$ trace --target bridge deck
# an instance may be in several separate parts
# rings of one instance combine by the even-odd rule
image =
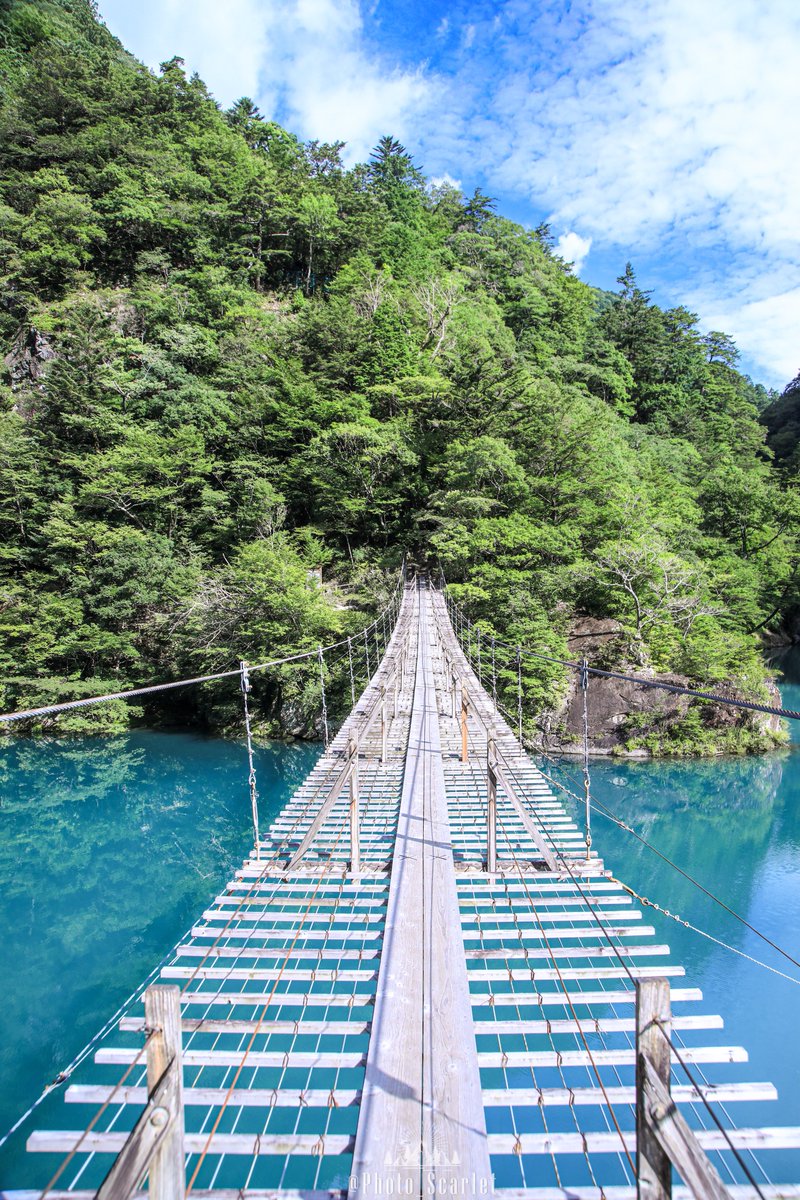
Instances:
[[[484,1195],[495,1185],[507,1197],[627,1199],[635,1194],[634,979],[648,975],[673,977],[673,1037],[702,1091],[713,1099],[766,1196],[800,1196],[795,1185],[768,1185],[771,1152],[800,1149],[800,1129],[779,1127],[773,1086],[736,1076],[747,1052],[719,1041],[720,1019],[697,1008],[702,993],[682,982],[683,971],[594,852],[587,860],[584,840],[478,682],[458,645],[440,592],[410,586],[383,662],[334,741],[250,857],[160,971],[182,988],[187,1175],[196,1196],[449,1194]],[[97,1049],[92,1066],[66,1090],[61,1128],[36,1130],[27,1141],[48,1180],[65,1153],[75,1153],[49,1197],[93,1195],[146,1102],[142,1009],[133,1007]],[[754,1195],[687,1077],[676,1065],[672,1093],[736,1196]],[[353,738],[359,745],[360,865],[351,870],[349,793],[340,784]],[[486,871],[487,746],[491,737],[498,753],[497,870]],[[463,763],[459,700],[453,703],[453,677],[465,684],[469,698],[468,759]],[[383,751],[380,723],[382,694],[391,717]],[[729,1106],[747,1122],[736,1129]]]

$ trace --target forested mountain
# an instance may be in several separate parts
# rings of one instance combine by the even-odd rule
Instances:
[[[763,695],[765,673],[757,635],[798,602],[797,456],[773,464],[758,413],[775,399],[736,370],[736,349],[724,333],[701,334],[694,313],[655,306],[628,265],[613,298],[589,288],[557,257],[547,227],[529,231],[499,216],[491,197],[428,183],[406,149],[387,135],[366,163],[344,169],[340,144],[302,143],[243,99],[226,113],[175,58],[155,76],[131,58],[98,20],[89,0],[0,0],[0,340],[7,370],[0,388],[1,656],[5,706],[214,669],[316,643],[359,622],[358,598],[385,590],[405,551],[442,567],[474,618],[505,639],[563,654],[575,614],[616,618],[615,660]],[[555,703],[564,679],[547,666],[526,681],[533,700]],[[310,572],[324,567],[322,589]]]

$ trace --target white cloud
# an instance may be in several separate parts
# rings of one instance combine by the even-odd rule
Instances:
[[[460,190],[462,186],[461,180],[455,178],[445,171],[442,175],[433,177],[429,179],[429,184],[432,188],[436,188],[446,186]]]
[[[733,336],[740,347],[746,347],[750,358],[761,368],[763,382],[781,389],[800,372],[800,286],[761,299],[728,304],[715,312],[712,307],[713,299],[707,296],[698,296],[698,309],[704,313],[703,325],[707,328],[721,329]]]
[[[584,238],[574,231],[569,231],[559,237],[557,244],[557,254],[566,262],[572,264],[575,273],[579,273],[590,251],[592,243],[592,237]]]
[[[422,71],[402,71],[370,54],[364,46],[362,17],[357,0],[260,0],[261,21],[267,30],[267,47],[262,66],[264,84],[259,98],[268,110],[277,108],[292,129],[302,136],[327,140],[342,139],[347,142],[346,158],[351,162],[365,157],[380,135],[390,133],[406,140],[430,108],[435,85]]]
[[[128,0],[100,0],[101,13],[111,29],[133,53],[155,70],[160,63],[177,55],[185,59],[189,71],[199,73],[217,99],[226,107],[241,96],[257,94],[266,45],[266,39],[259,0],[225,0],[224,5],[215,0],[140,0],[135,6]]]
[[[199,72],[217,99],[226,107],[243,94],[251,95],[268,116],[277,117],[302,137],[347,141],[346,158],[351,162],[364,158],[380,136],[386,133],[410,140],[432,107],[436,84],[421,70],[401,70],[366,51],[363,40],[363,19],[358,0],[224,0],[142,0],[134,7],[130,0],[101,0],[103,14],[112,30],[151,67],[177,53],[186,59],[188,68]]]
[[[744,352],[759,362],[773,383],[800,358],[800,327],[794,289],[800,265],[800,160],[794,150],[800,138],[800,10],[794,0],[668,0],[583,0],[580,19],[570,31],[562,22],[553,37],[567,39],[555,54],[547,43],[530,70],[519,56],[493,96],[482,143],[494,149],[496,180],[547,210],[556,227],[582,229],[599,247],[619,247],[620,257],[645,257],[659,265],[663,277],[643,281],[678,300],[698,295],[722,327],[734,333]]]

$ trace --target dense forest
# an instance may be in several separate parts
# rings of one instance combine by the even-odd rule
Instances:
[[[0,0],[0,353],[6,364],[0,387],[0,698],[4,709],[217,669],[326,641],[359,626],[390,591],[403,555],[443,568],[456,596],[487,634],[564,655],[576,615],[616,621],[604,659],[758,697],[768,693],[761,637],[790,618],[798,605],[800,387],[778,398],[736,370],[737,349],[723,332],[701,333],[697,316],[683,308],[660,309],[626,265],[614,295],[585,286],[558,256],[547,226],[530,231],[499,216],[491,196],[430,184],[403,145],[386,135],[366,162],[345,170],[341,144],[302,143],[243,98],[225,113],[177,57],[155,75],[133,59],[100,22],[90,0]],[[530,706],[557,709],[566,681],[559,669],[545,664],[525,670]],[[744,720],[721,736],[685,736],[699,748],[754,748],[765,740]],[[224,724],[226,706],[205,692],[182,698],[184,719]],[[77,728],[128,719],[117,709],[84,714]],[[268,709],[287,685],[273,680],[260,699]]]

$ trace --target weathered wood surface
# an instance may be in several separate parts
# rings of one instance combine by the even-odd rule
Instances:
[[[368,1198],[392,1194],[425,1195],[429,1175],[450,1195],[464,1177],[490,1180],[490,1167],[464,956],[443,780],[436,693],[433,678],[426,592],[421,591],[413,712],[396,841],[382,958],[354,1153],[351,1194]]]

